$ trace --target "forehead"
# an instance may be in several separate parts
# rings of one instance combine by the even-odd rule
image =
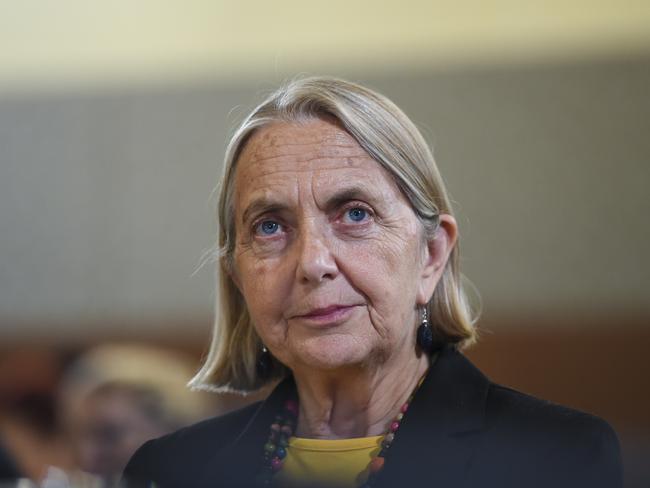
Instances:
[[[319,163],[320,168],[339,167],[343,162],[346,167],[354,167],[363,162],[374,162],[351,135],[334,123],[319,119],[314,119],[303,122],[289,123],[277,122],[263,128],[254,134],[245,146],[240,157],[238,170],[241,174],[250,173],[257,175],[258,171],[265,174],[278,169],[289,169],[299,171],[309,171],[314,169],[314,163]],[[285,164],[291,162],[290,168]]]
[[[319,119],[314,119],[305,122],[295,123],[277,122],[263,128],[254,134],[245,146],[237,162],[236,179],[237,206],[255,195],[267,193],[276,189],[297,186],[298,180],[310,179],[311,183],[317,187],[326,185],[341,179],[357,179],[361,184],[382,187],[388,186],[396,188],[390,174],[363,149],[350,134],[335,123]]]

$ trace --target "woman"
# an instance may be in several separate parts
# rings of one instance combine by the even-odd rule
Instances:
[[[151,438],[161,436],[208,417],[207,413],[215,408],[209,393],[197,394],[186,389],[187,379],[193,368],[188,358],[162,349],[132,344],[105,344],[87,350],[67,367],[59,389],[58,414],[76,468],[67,472],[73,486],[89,484],[93,477],[96,484],[114,485],[118,481],[125,466],[140,445]]]
[[[411,121],[388,99],[362,86],[332,78],[311,78],[293,81],[275,93],[254,110],[235,133],[227,149],[219,202],[220,298],[212,347],[203,367],[190,385],[248,393],[276,380],[281,381],[265,401],[145,444],[132,459],[124,476],[133,482],[152,481],[161,486],[400,486],[621,486],[618,440],[609,425],[595,417],[545,402],[492,383],[458,351],[476,340],[473,318],[460,281],[456,224],[445,189],[428,146]]]

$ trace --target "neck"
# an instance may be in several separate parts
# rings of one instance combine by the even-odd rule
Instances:
[[[336,439],[373,436],[384,434],[402,406],[407,401],[429,366],[429,358],[425,355],[411,354],[407,361],[395,359],[387,362],[378,367],[361,366],[326,372],[303,371],[299,369],[293,371],[300,401],[298,422],[296,433],[298,437],[326,439]]]

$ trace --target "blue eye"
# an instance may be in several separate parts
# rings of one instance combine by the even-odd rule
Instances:
[[[271,220],[265,220],[258,224],[256,230],[261,233],[265,235],[272,235],[276,233],[279,229],[280,225],[276,222]]]
[[[362,221],[366,218],[367,214],[367,211],[362,208],[356,207],[351,209],[347,211],[349,218],[353,221],[358,222]]]

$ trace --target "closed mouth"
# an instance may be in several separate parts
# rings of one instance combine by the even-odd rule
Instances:
[[[299,316],[300,317],[314,318],[319,317],[327,316],[335,313],[341,311],[354,307],[354,305],[341,305],[335,304],[337,305],[331,305],[326,307],[314,309],[307,313]]]
[[[335,325],[346,321],[351,315],[357,307],[364,306],[364,304],[357,303],[355,304],[333,304],[322,307],[314,308],[305,313],[299,313],[292,316],[293,319],[304,321],[305,323],[320,327],[328,325]]]

